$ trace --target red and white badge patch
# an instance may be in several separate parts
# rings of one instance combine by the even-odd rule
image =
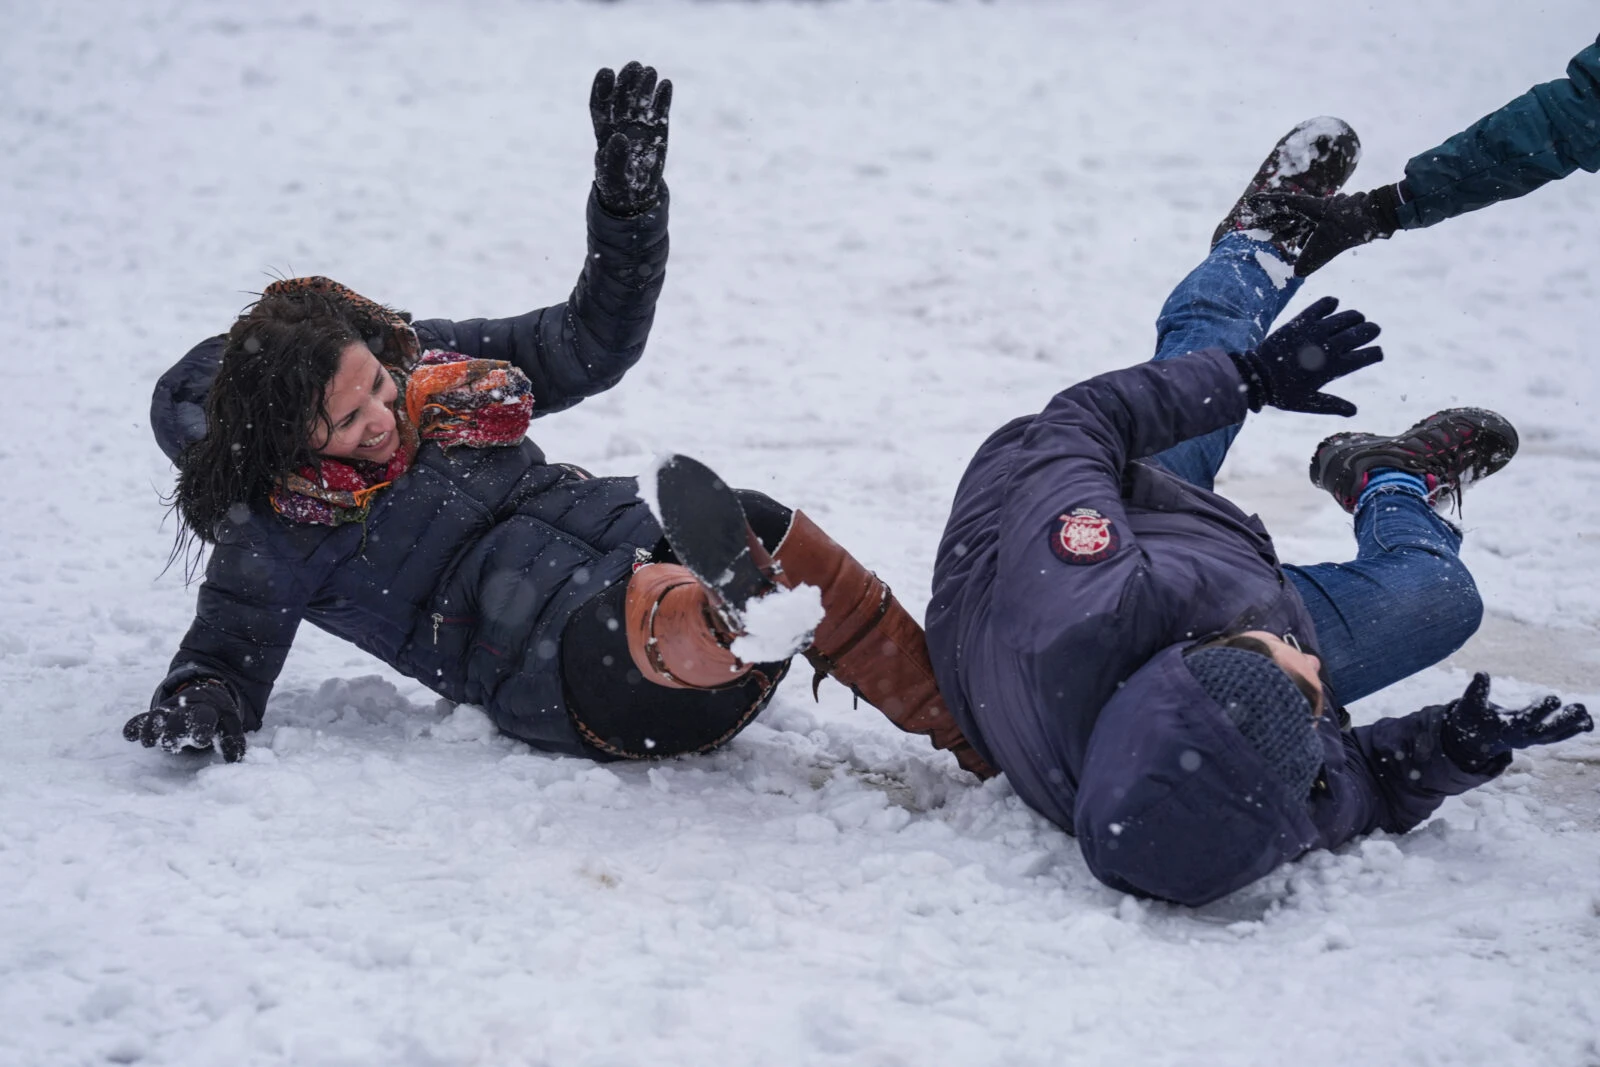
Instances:
[[[1089,508],[1076,508],[1060,516],[1060,525],[1051,536],[1050,545],[1055,554],[1066,563],[1078,565],[1099,562],[1116,552],[1120,542],[1114,523],[1096,510]]]

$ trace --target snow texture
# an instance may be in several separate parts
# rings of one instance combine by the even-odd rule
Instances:
[[[615,389],[532,428],[551,458],[622,476],[673,448],[809,514],[922,613],[939,531],[967,458],[992,430],[1078,379],[1149,356],[1154,315],[1277,137],[1307,115],[1339,114],[1364,136],[1357,189],[1397,180],[1405,160],[1563,67],[1595,35],[1594,1],[1274,4],[1233,0],[608,4],[61,0],[7,5],[0,45],[0,197],[9,229],[0,269],[8,403],[0,437],[0,1065],[666,1065],[1426,1064],[1567,1067],[1600,1063],[1600,744],[1593,735],[1528,756],[1412,834],[1319,853],[1199,912],[1143,903],[1098,886],[1069,838],[1021,806],[1002,778],[982,786],[829,681],[814,704],[802,664],[750,730],[706,758],[606,766],[535,754],[351,647],[304,626],[244,763],[140,749],[119,735],[163,673],[193,611],[159,501],[173,474],[149,436],[146,399],[156,376],[278,274],[324,274],[421,316],[507,315],[564,298],[583,260],[583,208],[595,151],[585,103],[594,69],[640,57],[673,78],[673,262],[645,360]],[[1362,722],[1453,698],[1482,667],[1506,704],[1552,691],[1600,704],[1600,378],[1595,369],[1600,179],[1581,173],[1527,197],[1337,258],[1287,311],[1330,293],[1383,325],[1387,360],[1339,384],[1362,412],[1349,422],[1271,412],[1250,419],[1219,488],[1264,518],[1288,561],[1348,557],[1349,518],[1304,480],[1309,450],[1331,429],[1397,430],[1446,405],[1493,405],[1521,429],[1519,457],[1467,495],[1465,555],[1489,606],[1481,634],[1451,660],[1352,708]]]
[[[821,590],[814,586],[803,583],[792,589],[780,588],[746,605],[742,614],[745,633],[736,639],[731,646],[733,653],[746,663],[770,662],[790,657],[806,647],[824,613]]]
[[[1294,269],[1292,265],[1278,256],[1263,250],[1257,250],[1254,255],[1256,261],[1276,289],[1282,290],[1294,276]]]
[[[1318,116],[1293,131],[1278,150],[1280,164],[1266,185],[1266,189],[1277,189],[1284,179],[1301,175],[1310,167],[1315,158],[1315,143],[1318,137],[1336,138],[1344,133],[1344,124],[1338,120],[1327,116]],[[1359,161],[1360,153],[1358,148],[1355,158]]]

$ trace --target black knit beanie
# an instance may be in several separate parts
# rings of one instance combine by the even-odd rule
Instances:
[[[1218,647],[1201,649],[1185,656],[1185,664],[1204,690],[1222,707],[1228,718],[1283,783],[1298,797],[1307,798],[1324,760],[1322,746],[1313,723],[1314,713],[1310,703],[1284,670],[1266,656],[1240,648]]]

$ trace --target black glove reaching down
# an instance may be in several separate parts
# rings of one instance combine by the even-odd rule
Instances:
[[[1326,296],[1265,338],[1258,348],[1240,354],[1230,353],[1245,383],[1250,410],[1259,411],[1264,406],[1305,413],[1353,416],[1357,406],[1339,397],[1320,392],[1322,385],[1384,359],[1381,347],[1363,347],[1378,336],[1381,328],[1353,309],[1335,315],[1338,299]]]
[[[643,213],[659,201],[667,146],[669,113],[672,99],[672,83],[668,80],[657,81],[656,70],[631,61],[617,73],[606,67],[596,73],[591,92],[590,110],[597,141],[595,188],[601,206],[613,215],[627,217]]]
[[[1388,185],[1371,191],[1322,197],[1288,194],[1262,194],[1251,199],[1250,207],[1262,224],[1270,229],[1274,219],[1286,216],[1311,224],[1313,229],[1295,261],[1295,275],[1306,277],[1346,250],[1380,239],[1388,239],[1398,228],[1397,212],[1401,199],[1398,185]]]
[[[242,760],[246,749],[245,731],[233,697],[225,685],[213,679],[202,679],[191,684],[166,699],[158,707],[129,719],[122,730],[125,740],[138,742],[147,748],[159,745],[164,751],[173,752],[185,749],[206,750],[216,746],[227,763]]]
[[[1558,742],[1593,729],[1593,722],[1583,704],[1563,704],[1559,697],[1552,695],[1519,710],[1506,709],[1488,701],[1491,679],[1487,673],[1478,672],[1461,698],[1446,706],[1441,728],[1441,743],[1447,756],[1463,770],[1482,771],[1500,755],[1515,749]]]

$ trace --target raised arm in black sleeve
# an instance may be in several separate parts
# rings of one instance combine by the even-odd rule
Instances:
[[[615,385],[642,355],[664,279],[668,248],[667,226],[669,198],[664,186],[659,201],[652,209],[632,218],[619,218],[606,212],[591,194],[588,206],[588,254],[576,285],[566,302],[512,318],[456,321],[436,319],[415,323],[423,348],[443,347],[475,357],[510,361],[524,371],[532,382],[536,415],[559,411]]]

